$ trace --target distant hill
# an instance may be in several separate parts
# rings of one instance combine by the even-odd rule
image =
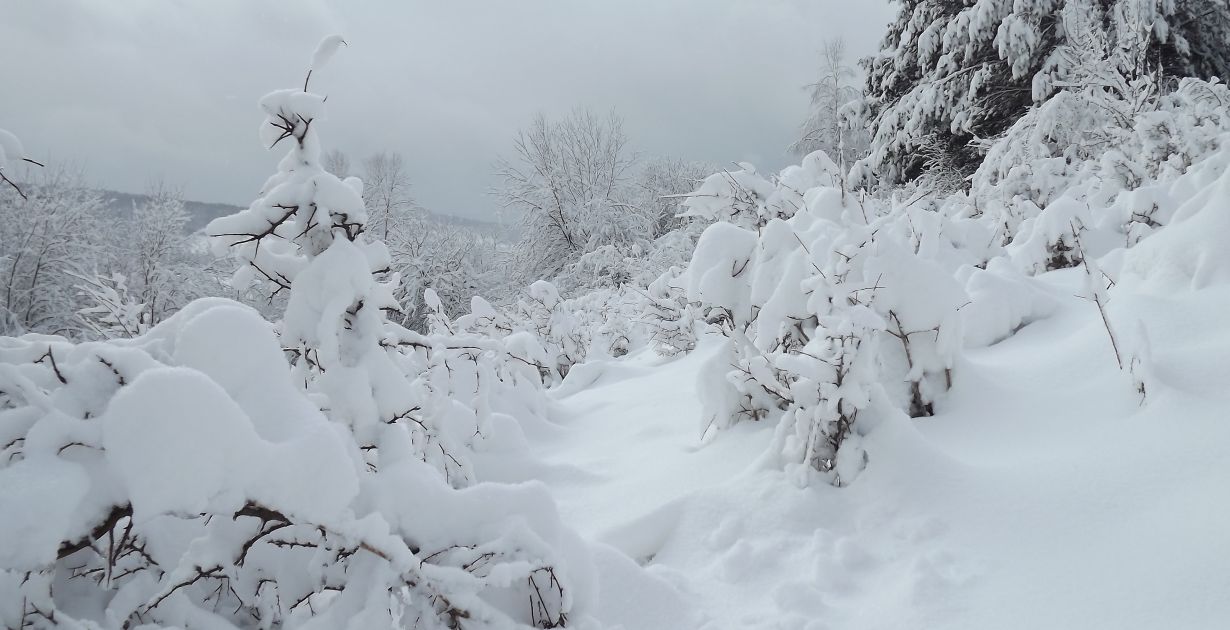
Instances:
[[[215,218],[232,214],[242,209],[241,207],[227,204],[192,201],[184,200],[185,207],[189,214],[190,218],[186,228],[189,233],[202,229],[207,223]],[[130,216],[134,207],[146,201],[149,197],[145,195],[106,190],[102,191],[107,207],[118,216],[126,217]]]
[[[190,216],[186,229],[190,234],[199,231],[215,218],[232,214],[244,208],[228,204],[184,200],[185,207]],[[455,225],[498,240],[507,240],[513,232],[510,228],[502,228],[498,223],[428,212],[433,220],[443,224]],[[107,207],[118,216],[125,217],[130,216],[134,207],[148,199],[147,195],[107,190],[101,190]]]

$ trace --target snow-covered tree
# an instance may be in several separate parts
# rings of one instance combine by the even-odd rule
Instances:
[[[510,280],[505,283],[515,288],[546,279],[568,297],[577,297],[592,291],[632,286],[643,287],[671,267],[684,264],[705,221],[680,215],[680,201],[713,169],[702,164],[669,157],[643,159],[629,151],[621,119],[613,113],[604,120],[587,109],[577,109],[560,121],[551,121],[541,115],[515,140],[516,158],[497,163],[503,185],[494,192],[505,208],[521,218],[520,241],[512,250]],[[495,296],[504,300],[516,299],[516,291]]]
[[[410,181],[404,165],[404,160],[399,153],[381,152],[364,159],[362,165],[365,203],[371,210],[373,229],[377,230],[379,237],[386,242],[391,241],[393,228],[400,222],[404,222],[410,214],[417,210],[416,204],[410,195]]]
[[[354,174],[352,165],[349,158],[345,153],[338,149],[331,149],[322,156],[322,163],[323,167],[326,171],[343,179]]]
[[[103,203],[100,194],[84,187],[79,174],[63,168],[54,167],[39,172],[33,182],[23,182],[21,191],[15,188],[0,189],[0,311],[12,330],[55,334],[74,335],[78,328],[77,311],[87,305],[76,287],[77,281],[73,274],[89,273],[108,257],[107,247],[114,224],[106,222],[101,213]]]
[[[816,82],[806,86],[810,96],[810,109],[808,117],[800,126],[801,136],[790,145],[789,150],[800,158],[821,149],[841,166],[843,173],[866,152],[870,139],[866,128],[861,125],[851,126],[848,117],[843,114],[843,109],[862,98],[858,74],[855,68],[849,64],[846,55],[846,45],[844,39],[838,38],[824,43],[821,53],[820,72]]]
[[[196,298],[220,293],[224,288],[221,279],[213,270],[208,257],[192,247],[185,229],[189,217],[179,193],[158,184],[133,209],[131,216],[114,222],[100,221],[99,227],[113,226],[112,230],[104,229],[99,246],[92,251],[88,266],[67,271],[77,282],[74,286],[82,303],[77,308],[78,321],[84,325],[84,336],[93,338],[132,337],[145,332]]]
[[[402,311],[402,324],[416,330],[425,330],[426,320],[433,310],[422,302],[424,291],[430,289],[434,291],[445,313],[460,314],[469,303],[471,298],[489,287],[490,264],[487,260],[491,247],[487,240],[459,226],[426,216],[424,211],[404,219],[397,226],[389,243],[392,268],[400,277],[395,294]]]
[[[586,253],[607,245],[622,249],[648,234],[657,218],[627,203],[626,190],[634,158],[628,151],[622,120],[613,113],[604,119],[588,110],[578,109],[562,120],[550,121],[542,114],[515,139],[515,157],[497,164],[503,185],[495,192],[504,207],[520,215],[523,240],[517,251],[517,265],[523,282],[554,277],[567,265]]]
[[[686,217],[680,216],[682,199],[696,188],[705,178],[716,170],[711,165],[670,157],[658,157],[642,161],[632,180],[633,192],[628,204],[641,208],[644,213],[654,217],[652,229],[648,236],[650,240],[657,239],[690,223]]]
[[[535,371],[493,339],[422,336],[389,323],[384,312],[397,307],[383,275],[389,256],[379,241],[370,240],[359,180],[342,181],[321,168],[319,136],[325,98],[304,87],[273,92],[261,100],[265,146],[289,145],[287,156],[248,209],[207,226],[217,250],[238,256],[246,264],[240,276],[258,276],[289,295],[283,321],[272,326],[250,309],[223,299],[198,300],[135,339],[75,344],[57,337],[0,338],[0,517],[0,540],[23,543],[0,545],[0,619],[6,627],[181,628],[281,627],[512,628],[584,626],[589,570],[578,539],[561,525],[544,490],[539,486],[478,483],[474,478],[475,440],[517,439],[515,416],[533,411],[541,395]],[[318,72],[342,40],[333,36],[320,45],[311,68]]]
[[[864,61],[869,102],[876,119],[869,163],[885,182],[913,180],[937,164],[968,176],[978,166],[983,151],[976,141],[1002,135],[1031,105],[1048,98],[1069,67],[1056,51],[1081,33],[1070,32],[1061,14],[1076,11],[1105,29],[1110,66],[1132,80],[1150,74],[1178,77],[1200,74],[1224,75],[1230,70],[1225,53],[1193,58],[1191,42],[1224,39],[1226,30],[1211,26],[1230,18],[1230,10],[1224,2],[1182,2],[1150,0],[979,0],[967,2],[944,0],[905,0],[877,55]]]
[[[212,287],[203,286],[208,280],[201,272],[203,257],[191,250],[185,228],[189,220],[180,192],[163,187],[154,187],[143,202],[136,207],[125,231],[126,247],[122,247],[120,255],[134,267],[130,272],[130,288],[144,306],[143,318],[147,326],[155,325],[193,299],[207,294]]]

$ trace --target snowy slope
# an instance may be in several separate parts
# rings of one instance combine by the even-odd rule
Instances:
[[[614,546],[596,554],[601,574],[601,620],[629,630],[659,628],[873,629],[1210,628],[1213,619],[1230,620],[1230,455],[1230,328],[1224,324],[1230,293],[1224,286],[1168,295],[1125,293],[1112,301],[1112,311],[1140,317],[1154,348],[1155,383],[1143,407],[1129,377],[1119,371],[1096,306],[1077,297],[1080,271],[1068,270],[1043,276],[1062,308],[996,345],[967,352],[956,369],[954,387],[932,418],[886,422],[867,437],[870,466],[849,488],[794,487],[783,474],[758,464],[774,428],[745,422],[698,447],[696,373],[712,346],[662,366],[647,358],[582,366],[557,390],[559,430],[534,442],[540,457],[556,467],[543,478],[552,488],[564,519],[585,535]],[[647,569],[639,575],[630,559]]]

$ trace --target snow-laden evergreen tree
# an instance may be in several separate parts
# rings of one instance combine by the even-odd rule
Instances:
[[[5,627],[162,628],[538,628],[588,625],[585,610],[591,569],[579,540],[560,523],[542,486],[482,483],[474,478],[477,466],[521,441],[516,418],[543,411],[539,376],[496,339],[415,334],[386,320],[385,309],[397,309],[383,272],[389,258],[381,242],[369,239],[359,180],[342,181],[321,168],[319,137],[325,98],[303,87],[273,92],[261,100],[265,146],[288,145],[287,155],[250,208],[208,226],[217,248],[241,256],[247,270],[289,294],[284,320],[273,326],[250,309],[225,299],[197,300],[137,338],[78,344],[44,334],[0,339],[0,506],[0,621]],[[324,40],[311,66],[318,71],[341,39]],[[479,440],[490,441],[494,454],[473,448]]]
[[[968,175],[978,167],[984,148],[979,142],[1002,135],[1032,104],[1044,101],[1057,90],[1071,68],[1067,58],[1056,50],[1084,34],[1068,32],[1062,13],[1074,10],[1105,29],[1111,66],[1132,80],[1141,77],[1225,76],[1230,70],[1226,25],[1230,12],[1225,1],[1127,0],[903,0],[900,11],[883,42],[880,53],[864,61],[867,78],[866,90],[875,123],[869,166],[887,183],[915,179],[930,170]]]
[[[1033,107],[988,148],[986,158],[970,179],[975,197],[1017,265],[1034,273],[1081,263],[1075,252],[1072,225],[1092,231],[1086,240],[1097,256],[1114,244],[1130,245],[1169,221],[1170,213],[1148,195],[1149,183],[1170,181],[1215,150],[1222,135],[1230,130],[1224,83],[1184,77],[1175,84],[1155,74],[1133,74],[1130,64],[1119,63],[1125,53],[1105,21],[1073,2],[1059,14],[1067,40],[1053,52],[1054,66],[1064,72],[1047,78],[1047,89],[1059,90],[1042,103]],[[1119,208],[1108,212],[1099,210],[1113,204]]]

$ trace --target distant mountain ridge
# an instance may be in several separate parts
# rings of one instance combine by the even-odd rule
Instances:
[[[184,200],[184,204],[190,218],[186,227],[187,233],[193,233],[202,229],[211,221],[216,218],[236,213],[244,207],[222,203]],[[492,222],[435,213],[428,211],[428,215],[436,222],[461,227],[501,240],[509,238],[510,230]],[[100,189],[106,208],[118,216],[125,217],[130,216],[134,208],[149,199],[148,195]]]

